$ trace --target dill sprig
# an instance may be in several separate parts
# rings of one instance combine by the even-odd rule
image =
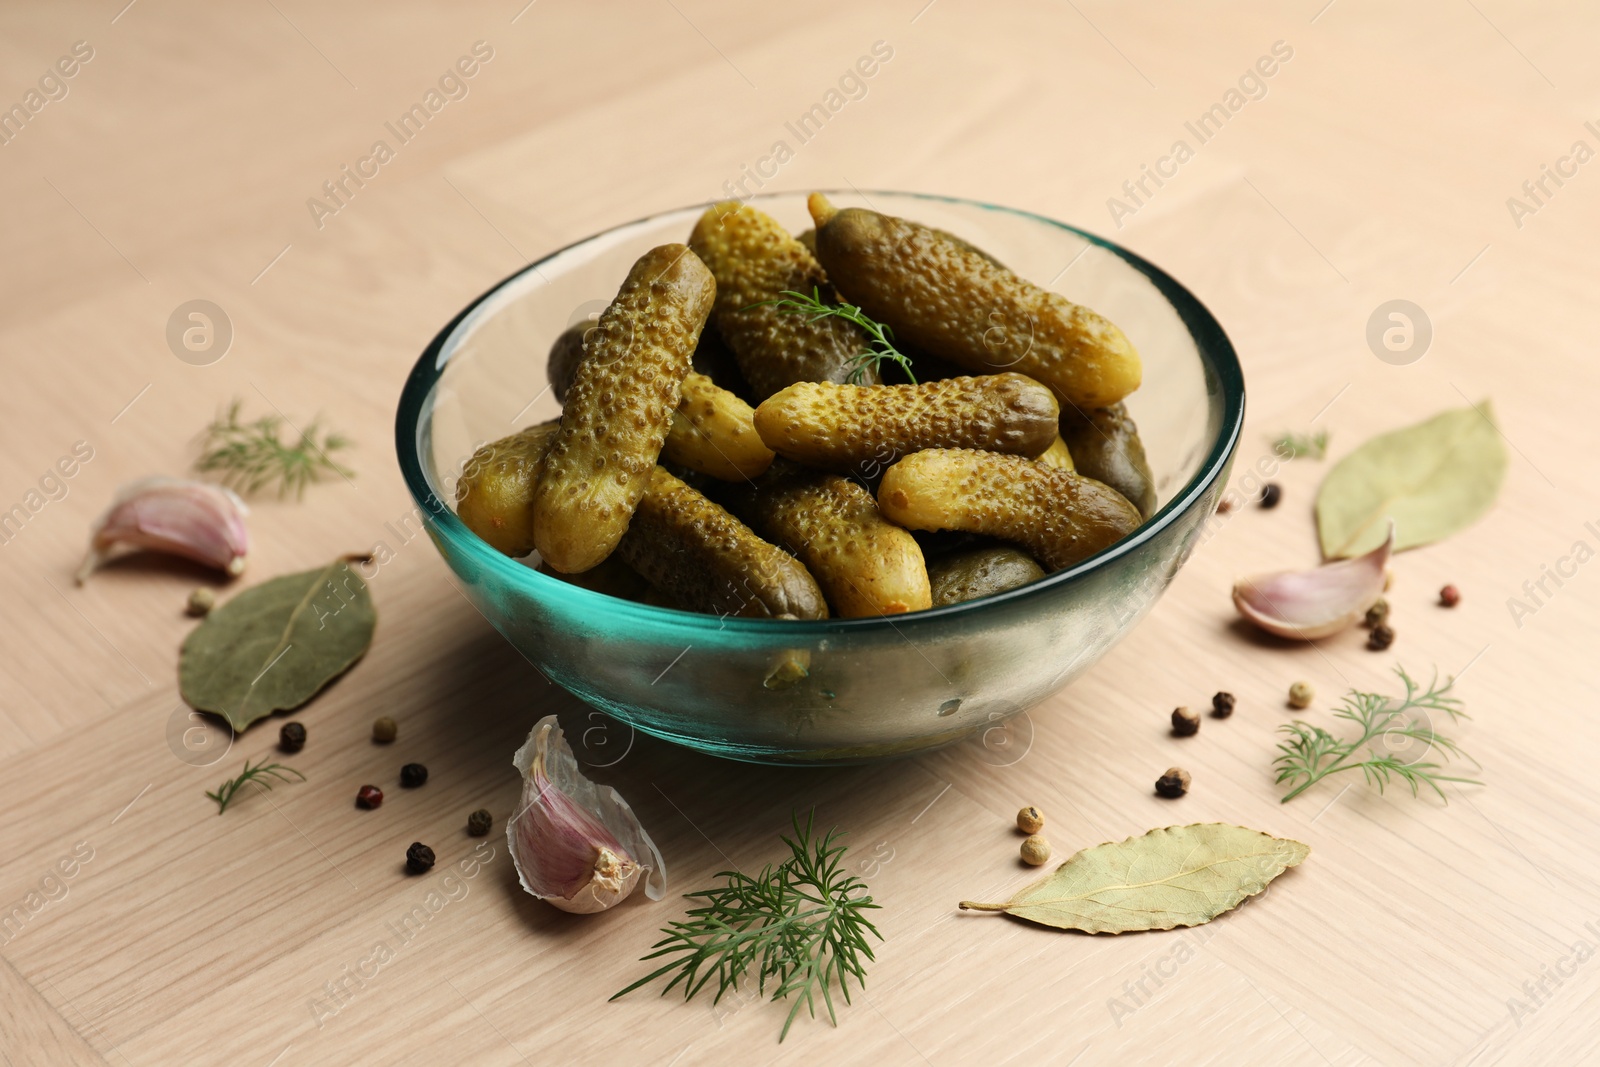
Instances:
[[[1285,460],[1307,457],[1320,461],[1325,458],[1328,445],[1329,435],[1327,431],[1319,431],[1313,434],[1284,433],[1275,440],[1272,447],[1274,452]]]
[[[332,459],[330,454],[349,447],[352,442],[341,434],[324,431],[317,418],[286,443],[280,434],[286,420],[277,415],[265,415],[247,422],[241,419],[241,402],[235,398],[224,415],[219,416],[204,430],[201,454],[194,466],[201,473],[221,472],[221,482],[247,495],[276,483],[280,498],[292,491],[301,498],[307,485],[333,473],[348,478],[355,473]]]
[[[1454,677],[1439,685],[1437,671],[1425,690],[1401,667],[1395,668],[1406,690],[1403,699],[1351,689],[1333,715],[1356,724],[1362,732],[1352,740],[1341,740],[1324,729],[1299,720],[1278,728],[1291,737],[1277,746],[1281,754],[1274,760],[1278,782],[1295,784],[1281,800],[1287,802],[1330,774],[1360,769],[1368,783],[1377,785],[1381,793],[1392,777],[1400,777],[1416,797],[1420,785],[1426,784],[1447,801],[1440,782],[1483,784],[1474,779],[1443,774],[1441,763],[1422,760],[1408,761],[1378,750],[1377,741],[1415,743],[1441,751],[1446,758],[1467,757],[1454,741],[1435,732],[1429,713],[1445,714],[1453,721],[1467,717],[1457,698],[1448,695],[1454,684]]]
[[[305,781],[305,776],[293,768],[277,763],[267,764],[264,760],[253,768],[247,758],[243,772],[235,778],[224,781],[215,793],[207,791],[206,796],[218,803],[220,816],[241,787],[253,781],[264,789],[271,789],[273,780],[290,782],[289,774],[301,781]]]
[[[892,328],[872,319],[858,306],[842,301],[831,305],[822,300],[819,287],[815,287],[811,296],[795,291],[782,291],[781,298],[760,302],[750,307],[772,305],[782,312],[806,315],[811,322],[830,317],[839,318],[854,324],[867,333],[871,343],[868,350],[852,358],[849,364],[850,371],[847,381],[859,385],[868,369],[877,370],[883,361],[888,360],[900,366],[912,384],[918,384],[909,357],[894,347]]]
[[[795,838],[782,837],[793,855],[778,865],[767,865],[755,878],[736,871],[721,871],[722,886],[684,895],[706,903],[661,930],[665,936],[643,960],[668,957],[671,961],[612,996],[612,1001],[669,973],[676,972],[661,994],[682,983],[686,1001],[714,978],[718,984],[714,1004],[752,970],[763,995],[769,981],[774,985],[773,1002],[796,995],[780,1034],[781,1043],[802,1006],[815,1018],[815,995],[820,992],[830,1021],[837,1026],[830,988],[836,983],[849,1004],[849,976],[864,990],[864,962],[875,959],[865,934],[883,939],[864,911],[876,908],[863,881],[840,870],[846,846],[835,843],[840,834],[835,828],[818,839],[812,835],[814,811],[803,828],[794,816]]]

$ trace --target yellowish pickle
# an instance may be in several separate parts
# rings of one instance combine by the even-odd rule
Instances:
[[[820,587],[802,563],[781,549],[765,541],[726,510],[658,466],[618,548],[619,557],[682,610],[733,616],[814,619],[827,617],[827,606]]]
[[[931,562],[928,571],[933,606],[945,606],[991,595],[1028,584],[1045,576],[1045,572],[1030,556],[1016,548],[1007,546],[988,546],[963,552]]]
[[[1077,469],[1072,454],[1063,438],[1058,435],[1047,450],[1036,457],[1036,461],[1055,468],[1071,471]]]
[[[755,429],[767,446],[786,457],[816,468],[874,476],[901,455],[927,448],[972,448],[1030,456],[1044,452],[1057,438],[1058,403],[1049,389],[1021,374],[1009,373],[979,377],[959,377],[914,385],[858,386],[830,383],[796,383],[766,399],[755,411]]]
[[[558,422],[553,420],[533,426],[481,448],[465,464],[457,489],[457,513],[464,524],[483,540],[499,551],[514,558],[528,555],[535,548],[531,503],[547,452],[556,435]]]
[[[885,520],[873,496],[859,484],[841,476],[787,466],[781,471],[775,470],[754,489],[740,492],[734,506],[759,535],[796,555],[820,585],[836,617],[863,617],[897,614],[925,609],[931,605],[928,575],[921,548],[909,532]]]
[[[534,497],[533,522],[535,544],[544,560],[557,570],[575,574],[597,565],[614,551],[648,486],[681,397],[681,383],[689,371],[692,354],[715,297],[715,282],[709,270],[685,245],[669,244],[652,249],[635,263],[617,296],[584,339],[584,353],[565,403],[558,433],[547,455]]]
[[[1051,572],[1067,567],[1113,544],[1140,525],[1141,515],[1122,495],[1103,483],[1028,459],[989,452],[950,449],[922,451],[903,458],[886,472],[877,494],[884,517],[905,528],[923,530],[951,529],[990,536],[1019,545]]]
[[[756,399],[762,399],[798,381],[845,381],[850,374],[852,360],[869,349],[869,339],[858,326],[836,317],[818,318],[783,311],[771,303],[788,290],[808,294],[819,291],[824,302],[833,302],[834,294],[820,265],[808,249],[767,214],[734,200],[713,205],[698,221],[689,244],[715,275],[717,288],[714,321],[718,334],[732,352]],[[875,385],[880,379],[870,367],[859,381]]]
[[[739,482],[756,478],[769,468],[775,453],[763,443],[754,426],[754,410],[735,394],[718,386],[706,375],[691,371],[681,385],[681,400],[664,443],[662,456],[669,461],[721,480]]]
[[[1061,421],[1062,436],[1076,460],[1079,472],[1118,489],[1147,518],[1155,512],[1158,501],[1153,478],[1138,431],[1124,404],[1120,403],[1103,408],[1079,409],[1068,407],[1063,410]]]
[[[858,208],[835,209],[821,194],[812,194],[809,205],[816,227],[817,256],[830,279],[871,317],[891,327],[897,340],[981,374],[1010,370],[1030,376],[1053,389],[1063,401],[1085,407],[1107,406],[1138,388],[1142,372],[1139,355],[1119,328],[1099,314],[1022,278],[970,246],[921,223]]]

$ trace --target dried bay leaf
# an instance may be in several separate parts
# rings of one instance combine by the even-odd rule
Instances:
[[[1009,902],[997,904],[961,902],[961,909],[999,911],[1048,926],[1091,933],[1119,933],[1201,925],[1259,893],[1284,870],[1302,862],[1311,852],[1306,844],[1219,822],[1154,829],[1139,837],[1099,845],[1079,851],[1048,876],[1018,892]]]
[[[1372,438],[1342,459],[1327,475],[1318,491],[1316,510],[1319,537],[1324,556],[1332,560],[1370,552],[1385,540],[1389,519],[1396,523],[1395,551],[1434,542],[1470,524],[1488,509],[1498,494],[1508,460],[1487,401],[1479,406],[1449,410],[1418,424]]]
[[[360,658],[370,645],[377,618],[366,584],[350,567],[353,557],[342,557],[319,569],[277,577],[246,590],[213,612],[189,634],[180,652],[179,673],[181,695],[194,708],[224,717],[236,731],[278,710],[290,710],[303,704]]]

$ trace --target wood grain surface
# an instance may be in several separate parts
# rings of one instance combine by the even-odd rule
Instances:
[[[0,144],[1,513],[23,507],[0,548],[0,1058],[11,1064],[869,1063],[874,1064],[1572,1064],[1600,1062],[1600,880],[1595,643],[1600,537],[1594,239],[1600,212],[1600,86],[1592,6],[1457,0],[1132,5],[1080,2],[754,5],[708,0],[351,5],[101,0],[7,7],[0,15],[0,105],[25,107]],[[1395,559],[1393,650],[1369,653],[1358,631],[1292,649],[1256,638],[1236,624],[1226,591],[1237,575],[1316,559],[1310,503],[1326,463],[1284,464],[1282,506],[1225,515],[1149,618],[1073,688],[987,738],[908,761],[848,769],[775,771],[705,759],[610,724],[543,680],[465,601],[411,513],[390,443],[397,392],[416,354],[463,303],[524,262],[618,221],[716,197],[747,174],[746,189],[900,188],[982,198],[1070,221],[1122,241],[1188,284],[1227,327],[1246,367],[1250,409],[1235,480],[1286,430],[1328,429],[1334,460],[1370,434],[1491,397],[1512,459],[1500,504],[1467,532]],[[298,422],[319,413],[356,439],[353,479],[314,486],[301,502],[257,499],[248,582],[386,543],[396,555],[371,583],[381,618],[372,652],[306,709],[305,782],[242,798],[220,819],[203,792],[274,746],[277,722],[258,724],[209,766],[171,739],[193,726],[175,689],[185,596],[210,576],[180,563],[126,562],[72,586],[89,525],[124,480],[186,470],[205,421],[231,397]],[[476,866],[463,821],[479,805],[504,817],[519,789],[510,755],[535,719],[553,711],[640,813],[667,858],[674,893],[771,860],[794,809],[842,827],[882,909],[879,962],[836,1028],[803,1018],[780,1046],[783,1006],[741,994],[718,1005],[638,993],[607,1004],[681,901],[636,899],[601,917],[565,916],[520,892],[496,827]],[[1042,807],[1057,854],[1168,824],[1222,819],[1308,842],[1313,855],[1241,910],[1195,931],[1089,938],[954,909],[1022,884],[1011,814],[1025,802]],[[1280,806],[1269,768],[1290,682],[1311,681],[1320,722],[1344,688],[1383,686],[1394,664],[1455,674],[1472,719],[1459,732],[1486,785],[1451,789],[1449,805],[1332,781]],[[234,334],[226,356],[203,367],[176,359],[164,332],[174,308],[196,298],[224,308]],[[1373,310],[1396,298],[1425,309],[1432,346],[1409,364],[1380,361],[1365,339]],[[403,145],[384,132],[478,43],[492,53]],[[383,138],[396,150],[334,213],[306,206]],[[1168,711],[1233,690],[1240,710],[1182,741],[1167,734]],[[1193,772],[1190,796],[1167,803],[1150,786],[1173,763]],[[408,842],[431,842],[441,865],[421,879],[401,871]],[[893,54],[861,81],[841,80],[877,42]],[[367,736],[380,713],[400,722],[400,742],[380,749]],[[407,760],[430,765],[424,790],[391,788]],[[381,811],[353,809],[357,785],[391,786]],[[788,127],[820,102],[829,116],[802,141]],[[51,474],[79,441],[93,451],[68,480]],[[1445,581],[1464,594],[1453,612],[1434,605]]]

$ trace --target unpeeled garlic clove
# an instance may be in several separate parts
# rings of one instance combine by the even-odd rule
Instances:
[[[665,869],[660,854],[626,801],[612,787],[601,787],[584,777],[554,715],[541,718],[514,757],[514,764],[523,776],[523,794],[518,809],[506,825],[509,850],[524,890],[560,909],[576,913],[593,913],[608,909],[628,897],[642,879],[647,897],[658,901],[665,893]]]
[[[1327,564],[1307,571],[1274,573],[1242,579],[1235,583],[1232,594],[1235,607],[1243,617],[1268,632],[1287,638],[1313,640],[1339,632],[1358,622],[1384,591],[1386,567],[1394,545],[1394,526],[1391,521],[1387,538],[1381,546],[1362,556]]]
[[[232,490],[209,483],[156,476],[130,483],[119,490],[110,508],[98,519],[93,529],[90,548],[75,578],[80,585],[99,566],[123,548],[152,550],[177,555],[217,568],[234,577],[243,572],[250,540],[245,522],[248,508]]]

